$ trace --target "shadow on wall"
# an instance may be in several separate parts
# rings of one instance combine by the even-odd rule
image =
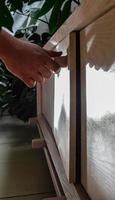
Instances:
[[[91,67],[95,66],[95,69],[99,70],[101,67],[104,71],[115,70],[115,43],[113,42],[115,39],[115,31],[114,33],[115,27],[115,23],[113,23],[114,9],[112,11],[107,14],[106,15],[90,25],[81,33],[83,41],[81,41],[83,44],[82,48],[83,48],[85,59],[84,59],[85,61],[84,66],[89,63],[90,68]]]

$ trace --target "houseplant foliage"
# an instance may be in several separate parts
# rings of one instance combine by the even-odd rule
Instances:
[[[15,33],[15,37],[21,38],[22,37],[26,37],[29,41],[39,45],[42,46],[47,42],[54,33],[68,17],[71,13],[71,5],[73,1],[73,0],[44,0],[46,1],[41,0],[1,0],[0,3],[0,25],[6,27],[11,31],[14,23],[13,16],[16,13],[30,17],[37,20],[40,20],[44,22],[48,24],[49,32],[45,33],[43,33],[40,35],[36,33],[37,27],[35,24],[29,27],[22,28],[16,31]],[[26,121],[31,117],[35,116],[36,114],[36,90],[35,88],[31,89],[29,88],[22,82],[17,78],[13,76],[10,72],[7,71],[1,60],[0,63],[0,114],[2,115],[6,109],[8,111],[10,115],[14,115],[18,117],[20,119],[24,121]],[[31,6],[33,3],[38,2],[42,2],[43,1],[42,6],[39,8],[32,9]],[[43,21],[42,19],[42,17],[48,13],[50,12],[50,16],[48,21]],[[78,1],[74,0],[74,2],[79,5],[80,4],[79,0]],[[26,4],[28,9],[25,10],[24,7]]]
[[[34,117],[36,114],[36,92],[35,88],[31,89],[27,87],[24,83],[17,78],[13,76],[10,72],[7,71],[3,63],[1,61],[0,64],[0,105],[1,117],[5,110],[7,110],[10,115],[14,115],[18,117],[20,119],[27,122],[30,117]]]
[[[25,15],[29,17],[29,16],[31,17],[39,20],[42,16],[46,15],[49,11],[51,11],[50,18],[48,23],[49,27],[49,33],[52,34],[56,31],[63,22],[68,18],[71,13],[71,5],[73,1],[78,5],[80,5],[80,0],[44,0],[46,1],[40,0],[1,0],[0,3],[0,23],[3,27],[3,25],[9,29],[12,30],[13,21],[13,17],[11,16],[18,11],[20,14]],[[42,7],[34,9],[34,12],[31,8],[31,4],[32,4],[38,1],[43,1]],[[28,5],[28,9],[24,10],[26,11],[23,10],[24,4]],[[3,17],[4,15],[5,17],[5,18]],[[12,11],[12,15],[11,14]]]

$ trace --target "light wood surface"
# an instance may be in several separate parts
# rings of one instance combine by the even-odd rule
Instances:
[[[45,46],[46,49],[52,49],[56,47],[59,42],[60,42],[69,35],[69,33],[75,30],[80,30],[87,26],[87,25],[91,23],[101,16],[103,15],[113,7],[115,6],[115,0],[82,0],[82,5],[77,8],[76,9],[74,12],[67,20],[59,29]]]
[[[76,176],[76,33],[74,32],[72,33],[71,33],[69,37],[65,38],[62,42],[57,45],[56,50],[60,51],[60,49],[63,53],[63,56],[67,56],[68,59],[65,59],[64,59],[66,64],[68,60],[69,65],[68,66],[62,65],[65,66],[61,70],[59,74],[54,76],[51,80],[48,81],[44,84],[42,84],[42,112],[53,132],[57,146],[59,150],[68,180],[71,182],[75,182]],[[60,57],[60,61],[58,58],[58,63],[63,63]],[[39,94],[39,89],[38,92]]]
[[[67,51],[69,43],[69,33],[74,30],[82,30],[80,35],[81,39],[81,69],[82,73],[81,78],[82,83],[81,84],[82,88],[81,101],[82,105],[81,110],[82,123],[81,132],[82,130],[81,141],[82,145],[81,146],[82,151],[81,153],[82,167],[81,171],[82,177],[82,183],[84,187],[91,197],[95,200],[101,200],[110,199],[107,195],[105,199],[97,195],[107,194],[107,186],[108,184],[108,188],[112,183],[114,186],[114,181],[111,176],[112,176],[113,168],[110,168],[110,173],[106,174],[105,172],[105,177],[111,177],[109,179],[106,178],[105,185],[103,185],[104,181],[100,181],[101,185],[100,186],[101,189],[99,190],[98,180],[96,183],[95,179],[101,180],[96,177],[101,168],[100,165],[100,160],[98,159],[98,163],[99,170],[97,169],[95,174],[93,168],[91,168],[94,159],[89,159],[90,150],[88,150],[89,146],[88,138],[86,136],[86,114],[86,89],[85,91],[86,82],[85,67],[87,62],[89,62],[91,66],[95,65],[97,69],[101,68],[105,71],[105,65],[107,71],[109,69],[114,61],[115,53],[114,44],[115,33],[113,32],[114,26],[114,14],[115,0],[99,0],[84,0],[81,6],[75,10],[75,11],[70,17],[54,35],[44,48],[49,49],[63,50]],[[38,122],[41,129],[44,137],[54,165],[64,191],[68,200],[87,199],[84,197],[79,195],[78,191],[73,184],[70,184],[67,179],[68,175],[65,171],[68,171],[66,162],[66,166],[64,169],[64,161],[62,164],[63,156],[63,150],[61,153],[60,148],[59,141],[56,137],[56,134],[52,135],[52,131],[55,132],[54,122],[52,117],[56,115],[55,98],[55,88],[51,89],[51,93],[48,88],[52,82],[49,82],[49,85],[45,86],[44,91],[46,90],[46,94],[50,93],[53,97],[51,100],[53,109],[52,107],[50,115],[51,116],[47,115],[47,110],[49,107],[45,109],[43,115],[38,116]],[[114,188],[111,189],[111,200],[113,200],[115,195],[113,195]],[[98,18],[99,23],[94,23]],[[105,51],[108,46],[109,51]],[[106,20],[104,19],[105,15],[107,15]],[[65,142],[62,137],[62,143]],[[111,14],[107,13],[111,10]],[[55,78],[53,84],[56,83]],[[45,98],[45,105],[47,102]],[[95,187],[97,192],[94,191]],[[66,39],[67,43],[64,43]],[[48,102],[48,106],[51,106]],[[106,185],[107,180],[109,181]],[[59,158],[61,154],[61,159]],[[96,168],[97,166],[92,166]],[[88,24],[92,23],[92,25]]]
[[[38,139],[40,138],[36,139],[32,139],[32,148],[35,149],[41,149],[39,148],[43,149],[46,145],[45,140],[43,139]]]
[[[75,184],[69,183],[69,182],[66,175],[59,152],[56,146],[54,138],[52,134],[52,132],[45,119],[43,116],[44,115],[39,115],[38,118],[38,125],[40,128],[42,132],[43,136],[45,139],[47,146],[47,147],[49,151],[55,168],[57,173],[63,189],[66,197],[67,199],[68,200],[81,200],[80,196],[79,195],[74,185]],[[81,198],[83,199],[82,200],[87,200],[85,199]]]
[[[41,114],[42,110],[42,85],[39,83],[37,83],[37,114]]]
[[[51,156],[47,147],[47,142],[46,144],[46,148],[44,148],[44,152],[47,162],[50,173],[53,183],[55,190],[57,196],[59,197],[63,195],[64,195],[64,194],[60,181],[55,168],[52,160]],[[36,126],[37,125],[40,136],[40,138],[42,138],[43,140],[44,137],[42,133],[41,127],[39,125],[38,120],[37,118],[37,122]]]
[[[58,177],[57,173],[54,166],[49,152],[47,148],[44,149],[44,150],[48,165],[51,175],[55,190],[58,197],[62,197],[60,196],[64,195],[64,193],[62,187],[60,183],[60,181]]]
[[[56,49],[63,51],[63,55],[67,55],[69,60],[68,64],[69,64],[66,68],[62,68],[59,74],[54,76],[54,124],[54,128],[53,132],[56,142],[65,170],[67,177],[69,181],[74,182],[76,177],[75,178],[76,156],[76,33],[72,33],[70,36],[60,43],[57,45]],[[67,44],[69,44],[68,48]]]
[[[35,125],[36,124],[37,118],[38,117],[31,117],[33,118],[29,118],[28,124],[29,124],[32,125],[30,124]]]
[[[49,80],[45,82],[47,83],[42,84],[42,112],[46,118],[52,129],[53,129],[54,125],[54,77],[53,77]]]
[[[82,128],[82,141],[81,139],[82,147],[82,183],[90,196],[92,200],[114,200],[115,198],[115,158],[115,97],[114,93],[115,83],[115,22],[115,7],[113,9],[90,25],[88,27],[81,31],[81,58],[82,66],[81,64],[82,82],[81,86],[82,96],[82,116],[81,120]]]

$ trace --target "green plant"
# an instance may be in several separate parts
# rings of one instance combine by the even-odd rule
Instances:
[[[14,115],[20,119],[26,122],[31,117],[35,117],[37,113],[36,112],[36,90],[35,88],[31,89],[27,87],[24,83],[14,76],[9,72],[7,70],[4,65],[2,61],[0,61],[0,115],[1,117],[4,113],[4,111],[7,111],[9,114],[14,116]],[[29,41],[39,45],[42,46],[48,41],[49,37],[51,37],[50,34],[46,33],[44,33],[40,36],[39,34],[35,33],[36,27],[34,26],[32,27],[27,28],[29,29],[18,30],[15,34],[15,36],[21,38],[19,37],[25,36],[27,37]]]
[[[17,13],[21,15],[24,15],[43,22],[48,24],[49,30],[49,32],[45,32],[40,35],[36,33],[37,28],[36,24],[17,30],[15,34],[15,37],[21,38],[22,37],[26,37],[29,41],[39,45],[42,46],[49,40],[52,35],[59,27],[68,17],[71,13],[71,7],[72,1],[79,5],[80,4],[79,0],[49,0],[45,0],[41,8],[37,8],[33,10],[30,5],[38,1],[43,1],[41,0],[1,0],[0,3],[0,25],[3,26],[7,27],[8,29],[12,31],[12,27],[14,22],[13,17],[14,14]],[[14,115],[24,121],[27,121],[29,117],[37,116],[36,115],[36,88],[30,89],[23,83],[17,78],[13,76],[10,72],[7,71],[1,60],[0,62],[0,115],[2,116],[5,110],[11,115]],[[50,10],[50,16],[49,21],[46,21],[40,18],[42,17],[48,13]],[[25,3],[26,4],[28,5],[28,9],[24,11],[23,8]]]
[[[72,2],[74,2],[78,5],[80,5],[80,0],[44,0],[46,1],[40,0],[2,0],[0,4],[0,25],[4,26],[11,30],[12,30],[13,20],[13,13],[14,15],[17,11],[18,13],[19,14],[24,15],[28,17],[30,17],[34,19],[43,21],[43,22],[48,24],[49,28],[49,33],[52,34],[58,29],[60,25],[64,23],[64,21],[68,18],[71,13],[71,6]],[[34,11],[31,7],[31,3],[32,4],[38,1],[43,1],[43,4],[41,8],[35,8]],[[49,11],[51,12],[50,17],[48,22],[44,20],[41,19],[41,16],[42,17],[48,13]],[[23,10],[24,4],[27,4],[29,8],[24,11]]]
[[[24,121],[28,121],[29,117],[33,117],[36,116],[36,90],[35,88],[31,89],[29,88],[22,82],[17,78],[13,76],[10,72],[7,71],[2,62],[0,62],[0,111],[1,111],[0,115],[2,116],[5,110],[11,115],[15,115],[16,116],[20,119]]]

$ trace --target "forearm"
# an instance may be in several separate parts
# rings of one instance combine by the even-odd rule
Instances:
[[[0,31],[0,58],[3,59],[8,55],[8,52],[9,54],[12,50],[13,45],[14,47],[14,36],[10,33],[8,33],[10,32],[3,29]]]

